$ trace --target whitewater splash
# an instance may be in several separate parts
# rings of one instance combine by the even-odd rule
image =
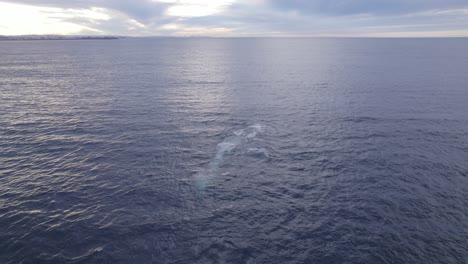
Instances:
[[[264,132],[264,126],[259,124],[255,124],[239,130],[233,132],[233,134],[217,145],[216,152],[215,156],[209,164],[207,169],[199,172],[195,175],[195,181],[196,185],[199,190],[204,190],[212,178],[218,175],[220,166],[223,164],[226,155],[240,148],[253,139],[260,133]],[[262,148],[248,148],[245,152],[250,155],[262,155],[268,158],[268,151]]]

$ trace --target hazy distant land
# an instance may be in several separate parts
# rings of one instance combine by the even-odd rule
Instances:
[[[0,41],[4,41],[33,40],[108,40],[119,39],[123,37],[111,36],[75,36],[55,35],[20,35],[16,36],[0,36]]]

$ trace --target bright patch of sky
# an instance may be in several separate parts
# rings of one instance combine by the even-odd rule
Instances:
[[[106,13],[104,9],[97,8],[83,9],[68,9],[48,7],[38,7],[18,4],[4,3],[0,2],[0,34],[7,35],[47,34],[75,34],[84,31],[88,31],[102,33],[98,28],[94,28],[79,24],[66,21],[70,19],[87,19],[97,21],[102,21],[109,20],[110,16]]]
[[[220,1],[204,0],[163,0],[159,1],[173,4],[168,8],[166,13],[170,16],[181,17],[198,17],[214,15],[221,12],[235,1],[233,0],[218,0]]]

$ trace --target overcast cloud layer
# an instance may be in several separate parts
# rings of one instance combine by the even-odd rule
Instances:
[[[397,36],[405,37],[456,36],[468,36],[468,0],[462,0],[131,0],[81,0],[73,1],[51,0],[0,0],[0,34],[8,35],[31,34],[96,34],[142,36],[192,36],[196,35],[211,36]]]

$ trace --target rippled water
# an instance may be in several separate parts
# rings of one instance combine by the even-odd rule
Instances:
[[[0,263],[468,263],[468,39],[188,39],[125,39],[110,41],[47,41],[0,42]]]

